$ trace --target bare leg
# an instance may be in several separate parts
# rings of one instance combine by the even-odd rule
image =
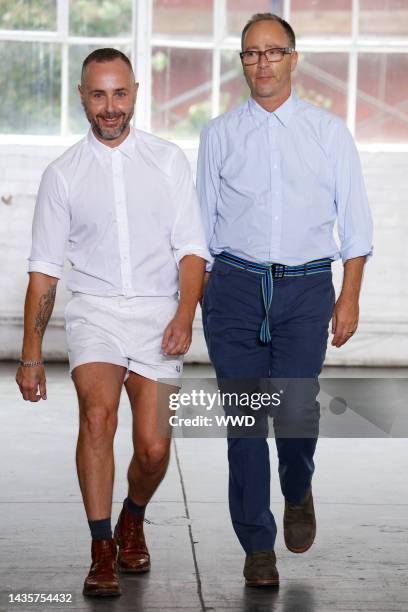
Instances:
[[[128,469],[129,497],[138,505],[143,506],[147,504],[165,475],[170,457],[171,430],[168,426],[168,437],[161,437],[159,432],[158,401],[159,383],[131,372],[125,386],[131,405],[133,417],[133,439],[134,453]],[[175,387],[166,386],[165,393],[160,392],[160,397],[166,397],[175,391]],[[167,403],[168,417],[172,414]]]
[[[99,520],[111,516],[114,469],[113,442],[117,426],[117,414],[121,391],[126,371],[124,367],[112,364],[95,362],[82,365],[73,370],[72,377],[77,391],[79,404],[79,431],[76,454],[76,458],[78,478],[88,520]]]

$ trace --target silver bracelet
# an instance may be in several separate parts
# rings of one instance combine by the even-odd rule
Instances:
[[[20,366],[25,367],[33,367],[44,364],[43,360],[36,361],[30,360],[32,361],[24,361],[20,359],[19,362]]]

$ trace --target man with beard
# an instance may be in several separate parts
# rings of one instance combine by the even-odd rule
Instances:
[[[34,214],[32,247],[29,263],[30,278],[26,298],[22,355],[16,379],[25,400],[35,402],[46,398],[46,380],[41,354],[42,339],[53,308],[58,280],[62,275],[65,253],[72,264],[67,285],[72,292],[65,314],[70,369],[79,402],[79,432],[76,455],[78,477],[92,538],[92,564],[82,590],[86,596],[120,595],[117,569],[126,572],[147,572],[150,568],[150,558],[143,532],[145,507],[165,475],[169,459],[170,437],[159,437],[157,398],[163,389],[157,379],[177,379],[181,376],[183,356],[189,348],[196,305],[201,292],[205,261],[210,259],[205,243],[198,204],[188,161],[178,146],[131,127],[137,88],[131,64],[125,55],[115,49],[98,49],[84,60],[79,91],[82,103],[91,126],[87,136],[48,166],[42,178]],[[114,467],[113,445],[120,395],[124,384],[132,408],[134,453],[128,469],[128,491],[112,538],[111,514]],[[166,385],[165,392],[175,391]]]
[[[364,264],[372,249],[372,223],[358,155],[350,133],[339,118],[298,98],[291,86],[291,75],[296,66],[295,35],[289,23],[272,13],[254,15],[243,29],[241,59],[244,73],[251,95],[247,102],[212,121],[203,131],[199,151],[197,185],[203,213],[208,245],[214,258],[213,266],[209,265],[203,303],[203,321],[209,353],[219,379],[228,379],[230,387],[248,379],[261,379],[259,384],[270,384],[270,379],[286,379],[283,400],[274,417],[274,428],[279,464],[280,486],[285,499],[284,536],[287,549],[301,554],[312,546],[316,530],[311,484],[314,467],[313,458],[318,434],[319,406],[316,400],[317,378],[322,368],[327,345],[329,320],[333,321],[333,346],[340,347],[355,333],[358,323],[358,303]],[[268,422],[258,423],[259,437],[229,436],[228,443],[230,512],[234,529],[246,555],[244,574],[248,586],[278,585],[279,581],[275,553],[276,524],[270,509],[270,473],[267,437]],[[344,265],[343,286],[336,302],[331,275],[331,262],[340,257]],[[333,238],[333,227],[336,220],[340,241],[339,247]]]

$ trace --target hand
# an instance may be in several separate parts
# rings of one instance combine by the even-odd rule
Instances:
[[[161,347],[164,355],[178,355],[185,354],[188,350],[190,346],[192,338],[192,317],[185,313],[178,311],[175,316],[170,322],[165,329]]]
[[[350,339],[357,329],[359,317],[359,310],[358,299],[344,297],[341,294],[334,307],[332,319],[332,332],[334,336],[331,343],[333,346],[340,347],[346,343]]]
[[[20,366],[17,371],[15,380],[25,401],[38,402],[40,399],[47,400],[46,389],[46,380],[44,366],[24,367]],[[37,389],[39,389],[39,393],[37,395]]]

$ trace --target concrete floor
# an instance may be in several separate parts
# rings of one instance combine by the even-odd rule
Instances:
[[[317,537],[313,548],[304,555],[294,555],[284,547],[282,532],[283,501],[278,484],[276,452],[271,439],[271,506],[279,528],[276,549],[281,585],[278,590],[245,589],[242,574],[244,556],[230,524],[227,503],[227,475],[226,444],[224,439],[177,439],[173,441],[172,458],[167,476],[148,508],[146,534],[152,558],[152,571],[146,575],[121,577],[123,596],[114,600],[94,601],[84,599],[81,593],[83,581],[90,564],[90,538],[76,477],[74,456],[77,431],[77,410],[76,395],[65,364],[47,366],[48,401],[35,404],[22,401],[14,381],[15,364],[1,363],[0,369],[1,430],[0,435],[0,461],[2,477],[0,508],[0,611],[57,610],[83,611],[106,610],[117,612],[124,610],[140,611],[293,612],[363,611],[400,612],[408,610],[408,499],[407,483],[408,459],[406,438],[349,439],[321,438],[317,448],[314,494],[318,525]],[[130,411],[125,392],[121,402],[118,432],[115,439],[116,477],[112,518],[114,523],[126,492],[126,468],[131,455]],[[11,604],[10,593],[72,593],[72,602],[67,604]],[[324,376],[387,376],[407,378],[407,370],[340,370],[336,368],[324,371]],[[187,367],[186,377],[211,376],[211,369]]]

